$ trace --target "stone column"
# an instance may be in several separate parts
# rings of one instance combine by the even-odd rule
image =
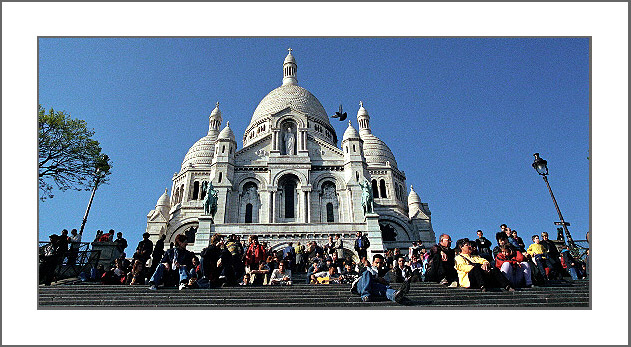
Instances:
[[[272,129],[272,140],[273,146],[271,152],[274,153],[280,153],[280,129],[276,128],[274,129]]]
[[[309,223],[310,217],[309,208],[310,210],[310,205],[309,201],[311,189],[311,185],[307,185],[302,187],[301,188],[304,197],[303,200],[304,204],[303,211],[303,216],[302,221],[305,223]]]
[[[297,131],[297,136],[299,139],[297,149],[297,154],[301,153],[305,153],[302,155],[308,155],[307,140],[307,128],[298,128]]]
[[[275,198],[275,194],[277,190],[275,187],[270,187],[269,190],[270,193],[269,198],[270,199],[269,206],[269,214],[270,212],[269,218],[269,222],[272,223],[276,223]]]

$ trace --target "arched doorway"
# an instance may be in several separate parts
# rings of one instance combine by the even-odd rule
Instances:
[[[298,177],[292,174],[287,174],[280,179],[278,185],[278,190],[276,204],[278,206],[277,217],[279,222],[293,222],[298,221],[300,201],[297,188],[299,183]]]

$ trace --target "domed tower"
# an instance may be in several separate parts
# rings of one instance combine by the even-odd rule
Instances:
[[[150,238],[153,242],[157,241],[161,234],[166,233],[169,219],[169,215],[171,206],[169,199],[167,187],[164,192],[158,199],[154,210],[150,211],[147,216],[147,227],[146,232],[150,233]]]
[[[435,238],[431,223],[431,213],[429,210],[427,203],[422,203],[420,197],[414,190],[412,184],[410,187],[410,192],[407,199],[409,210],[409,215],[410,223],[414,226],[418,233],[418,238],[426,245],[434,244]]]
[[[348,127],[344,133],[342,143],[342,147],[344,158],[345,181],[348,183],[352,183],[357,184],[358,182],[362,182],[366,179],[370,180],[370,177],[364,163],[365,159],[363,153],[363,142],[358,132],[352,125],[349,119]]]
[[[290,47],[288,50],[289,52],[284,61],[283,68],[283,78],[282,85],[297,85],[298,83],[296,76],[297,76],[297,65],[295,59],[291,53],[292,49]]]
[[[234,176],[235,158],[235,154],[237,147],[235,136],[228,122],[225,127],[218,135],[215,145],[215,155],[212,162],[211,178],[213,185],[216,189],[218,194],[218,199],[217,203],[218,209],[214,219],[215,223],[226,223],[225,216],[228,195],[232,189],[232,183]]]

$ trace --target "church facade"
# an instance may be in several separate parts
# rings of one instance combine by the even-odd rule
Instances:
[[[194,144],[185,155],[179,172],[173,175],[170,196],[166,189],[147,216],[147,231],[154,242],[164,233],[168,243],[179,234],[188,234],[192,251],[199,252],[206,247],[212,234],[256,235],[274,249],[286,246],[288,242],[317,242],[324,245],[329,235],[341,234],[346,252],[354,255],[353,244],[357,230],[367,234],[371,242],[370,253],[381,253],[396,247],[406,250],[412,241],[422,240],[427,246],[435,242],[428,205],[422,202],[411,186],[407,193],[405,173],[399,169],[394,155],[385,143],[371,132],[369,114],[361,102],[357,115],[358,130],[349,121],[339,146],[337,135],[324,108],[316,97],[298,84],[296,61],[290,50],[283,63],[283,84],[265,96],[255,110],[243,136],[243,147],[239,149],[229,122],[222,128],[222,115],[218,104],[210,114],[208,133]],[[217,210],[214,216],[204,214],[205,191],[201,188],[211,182],[217,193]],[[362,186],[368,182],[374,200],[373,211],[366,213],[362,205]]]

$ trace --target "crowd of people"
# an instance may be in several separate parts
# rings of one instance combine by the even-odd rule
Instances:
[[[354,253],[345,248],[340,235],[331,235],[323,246],[314,241],[290,243],[278,249],[271,249],[266,242],[260,243],[256,235],[249,236],[247,241],[234,234],[227,237],[217,234],[212,236],[208,247],[203,249],[199,257],[187,249],[188,241],[184,234],[177,235],[166,251],[164,234],[154,245],[147,233],[143,234],[143,240],[139,242],[130,260],[124,254],[127,244],[120,231],[114,239],[114,229],[106,234],[98,233],[95,242],[115,242],[121,253],[109,269],[99,266],[81,275],[83,280],[97,281],[106,284],[148,285],[152,291],[164,286],[175,286],[182,290],[189,288],[213,288],[226,286],[291,285],[296,281],[296,274],[301,273],[300,280],[313,285],[352,284],[352,291],[366,301],[380,297],[400,302],[409,289],[409,282],[421,281],[434,282],[450,287],[476,288],[486,292],[489,288],[500,288],[508,291],[536,285],[545,285],[548,281],[568,276],[573,279],[586,278],[588,273],[588,261],[576,260],[565,245],[559,250],[546,232],[530,237],[532,242],[528,247],[517,233],[503,223],[495,236],[496,246],[478,229],[476,239],[459,239],[453,249],[451,237],[447,234],[440,235],[438,243],[427,249],[421,240],[413,242],[404,255],[399,248],[375,255],[369,262],[367,253],[370,247],[368,236],[358,231],[353,245]],[[82,238],[74,229],[69,237],[66,230],[61,236],[51,235],[51,242],[44,251],[41,272],[45,274],[53,264],[53,254],[63,254]],[[389,283],[400,283],[398,290],[391,287]],[[51,283],[44,275],[45,283]]]

